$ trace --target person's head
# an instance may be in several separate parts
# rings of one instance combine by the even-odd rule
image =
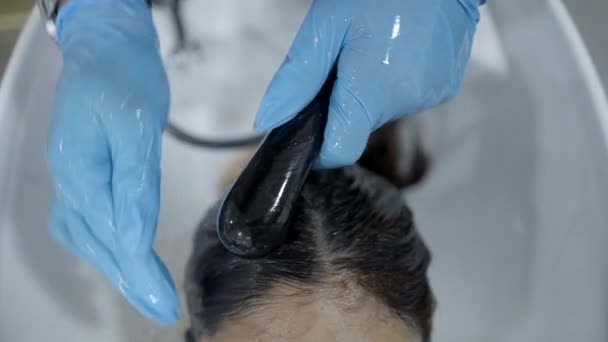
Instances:
[[[359,165],[330,171],[317,171],[310,174],[294,209],[286,243],[264,258],[245,259],[229,253],[218,240],[216,229],[218,205],[209,210],[194,239],[194,249],[187,268],[186,291],[192,327],[188,335],[196,341],[428,341],[435,302],[426,275],[431,256],[415,228],[412,215],[397,187]]]

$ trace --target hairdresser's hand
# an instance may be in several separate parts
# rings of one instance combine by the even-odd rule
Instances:
[[[305,19],[285,61],[275,76],[263,100],[255,124],[257,130],[265,131],[278,126],[292,118],[311,101],[323,84],[335,61],[338,60],[338,78],[333,91],[324,141],[318,163],[323,167],[336,167],[354,163],[361,156],[371,132],[391,120],[435,106],[455,96],[462,81],[464,69],[469,59],[473,37],[479,16],[477,0],[315,0]]]
[[[60,11],[58,19],[58,41],[63,57],[63,67],[57,89],[48,143],[48,160],[56,192],[50,219],[50,229],[54,237],[73,254],[87,261],[106,277],[141,313],[161,323],[170,324],[176,321],[178,305],[175,289],[169,273],[153,249],[159,205],[161,134],[166,124],[169,104],[168,84],[157,46],[157,38],[150,12],[143,0],[100,1],[82,0],[70,0]]]

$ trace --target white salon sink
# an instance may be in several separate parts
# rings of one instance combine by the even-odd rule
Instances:
[[[608,341],[608,210],[608,156],[607,151],[608,113],[605,95],[586,53],[560,1],[496,0],[484,9],[473,56],[462,91],[456,100],[420,117],[434,161],[430,179],[408,196],[419,226],[434,255],[431,276],[438,302],[434,341],[520,342]],[[90,267],[76,260],[49,238],[46,223],[52,187],[46,169],[44,152],[49,113],[61,60],[54,45],[47,39],[37,14],[33,14],[20,38],[0,89],[0,341],[147,341],[179,341],[186,322],[185,312],[177,328],[159,329],[137,315]],[[211,134],[239,134],[248,132],[264,88],[279,64],[306,9],[306,1],[267,0],[254,2],[189,0],[186,13],[194,39],[202,42],[202,51],[170,57],[171,39],[165,16],[157,12],[163,54],[167,58],[174,100],[172,117],[197,132]],[[236,152],[202,150],[185,146],[169,137],[164,140],[162,203],[157,246],[180,287],[193,229],[208,205],[217,198],[216,185],[225,165]]]

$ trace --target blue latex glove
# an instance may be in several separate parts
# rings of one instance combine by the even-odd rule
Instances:
[[[56,195],[51,212],[50,227],[52,234],[65,248],[94,266],[143,314],[161,323],[170,324],[177,320],[178,302],[175,289],[169,273],[153,248],[159,205],[161,134],[166,124],[169,105],[168,83],[158,51],[158,42],[150,11],[143,0],[70,0],[61,10],[57,19],[58,41],[63,57],[63,66],[57,89],[48,142],[48,162],[55,185]]]
[[[473,37],[479,17],[478,0],[315,0],[298,33],[286,59],[274,77],[261,104],[255,123],[256,130],[264,131],[277,127],[292,118],[313,99],[321,87],[336,60],[338,64],[338,78],[334,87],[324,139],[317,166],[330,168],[354,163],[362,154],[371,132],[391,120],[435,106],[455,96],[461,84],[465,67],[469,59]]]

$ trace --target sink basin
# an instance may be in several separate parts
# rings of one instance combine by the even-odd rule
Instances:
[[[3,8],[3,5],[0,5],[0,80],[3,76],[5,67],[10,57],[13,46],[18,37],[22,25],[26,18],[28,13],[17,11],[8,6],[8,8]]]
[[[434,341],[535,341],[607,341],[608,299],[608,177],[608,104],[586,50],[560,1],[495,1],[484,7],[471,63],[458,98],[419,117],[434,163],[429,179],[407,195],[421,231],[434,255],[430,276],[438,301]],[[56,47],[44,34],[38,12],[32,14],[17,44],[0,89],[0,341],[179,341],[187,320],[183,307],[180,323],[174,328],[158,328],[138,315],[92,268],[72,257],[48,237],[46,221],[52,190],[44,159],[46,132],[60,60]],[[155,14],[173,93],[172,118],[195,133],[219,136],[249,133],[258,102],[286,50],[307,8],[307,1],[268,0],[252,2],[187,0],[185,18],[191,39],[200,43],[200,48],[174,53],[168,15],[160,9]],[[217,185],[225,167],[239,152],[207,150],[186,146],[168,136],[163,143],[162,202],[157,247],[180,287],[193,229],[209,204],[218,199]]]

